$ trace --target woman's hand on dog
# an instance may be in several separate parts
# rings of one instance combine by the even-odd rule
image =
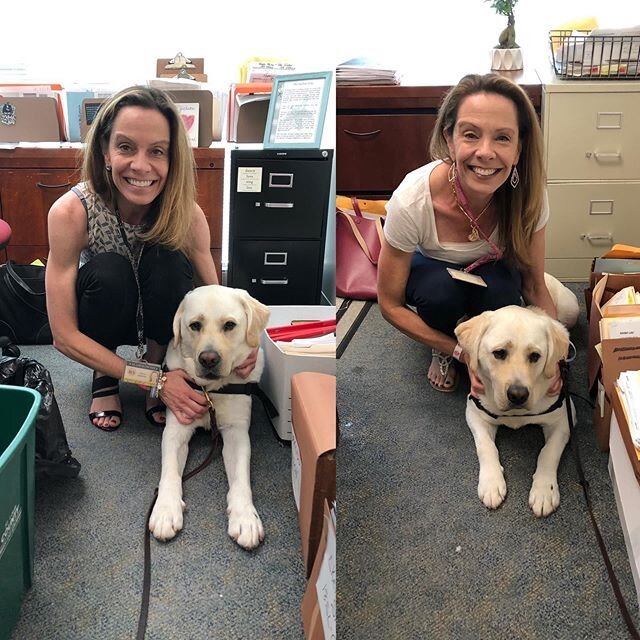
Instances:
[[[249,355],[245,361],[233,371],[242,378],[245,379],[251,374],[256,365],[259,351],[259,348],[255,348]]]
[[[558,396],[562,389],[562,383],[563,385],[559,364],[556,370],[556,374],[554,379],[552,383],[547,392],[547,396]]]
[[[166,380],[159,395],[164,403],[173,413],[181,424],[188,425],[206,413],[208,405],[207,401],[203,393],[191,387],[187,382],[189,378],[188,374],[180,368],[166,373]]]
[[[485,393],[485,389],[483,383],[470,366],[468,356],[466,353],[463,353],[463,362],[466,364],[470,381],[470,394],[474,397],[478,398]]]

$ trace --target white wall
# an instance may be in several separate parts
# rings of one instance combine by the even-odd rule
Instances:
[[[12,63],[24,64],[32,80],[54,82],[120,82],[121,86],[153,77],[157,58],[173,56],[178,50],[192,57],[205,57],[206,70],[212,83],[222,88],[236,80],[239,66],[246,59],[255,55],[290,58],[303,70],[334,68],[335,64],[356,55],[368,55],[385,62],[391,62],[410,74],[414,68],[442,68],[474,60],[494,45],[505,21],[483,0],[455,0],[448,2],[397,0],[390,2],[353,0],[314,2],[283,0],[268,2],[255,0],[233,1],[192,0],[169,7],[168,3],[115,0],[89,4],[84,0],[65,0],[55,3],[26,0],[11,3],[2,13],[0,47],[0,68]],[[640,6],[619,0],[520,0],[515,9],[518,40],[527,56],[546,54],[546,34],[549,28],[569,19],[593,15],[598,17],[601,26],[629,26],[640,24]]]

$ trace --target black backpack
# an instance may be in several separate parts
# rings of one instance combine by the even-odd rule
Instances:
[[[20,386],[36,390],[42,395],[42,401],[36,418],[35,457],[35,470],[37,476],[60,476],[74,478],[80,473],[81,465],[71,454],[59,408],[55,398],[53,385],[49,371],[37,361],[29,358],[21,357],[19,348],[6,337],[0,337],[0,384],[12,386]]]

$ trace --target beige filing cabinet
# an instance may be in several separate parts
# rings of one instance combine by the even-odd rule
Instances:
[[[592,81],[550,79],[543,87],[542,113],[550,210],[546,236],[546,270],[564,281],[582,281],[588,279],[593,257],[601,256],[616,243],[640,245],[640,81],[631,80],[615,81],[602,80]]]

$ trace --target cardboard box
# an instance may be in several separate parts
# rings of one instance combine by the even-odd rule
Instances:
[[[611,398],[615,382],[622,371],[640,369],[640,338],[624,338],[601,340],[600,333],[600,320],[604,317],[603,306],[616,292],[628,286],[633,286],[640,290],[640,274],[605,274],[596,283],[593,290],[588,342],[587,361],[588,387],[591,394],[596,393],[596,406],[594,410],[594,428],[598,444],[603,451],[608,451],[611,416]],[[600,355],[595,348],[600,343]]]
[[[336,532],[335,509],[329,509],[329,504],[326,500],[323,507],[323,521],[322,536],[313,568],[301,605],[304,631],[306,640],[326,640],[336,638]]]
[[[292,392],[292,418],[293,428],[292,451],[292,483],[295,501],[299,512],[299,522],[303,555],[307,577],[311,572],[322,534],[323,508],[324,501],[334,502],[336,495],[336,377],[328,374],[309,372],[302,372],[294,375],[291,380]]]
[[[264,331],[261,340],[265,356],[265,368],[261,380],[261,386],[278,410],[279,414],[273,421],[274,427],[279,438],[288,441],[292,439],[291,414],[291,375],[304,371],[312,371],[335,375],[336,371],[335,357],[284,354]],[[300,306],[270,306],[271,315],[267,327],[285,326],[296,320],[327,320],[335,317],[335,307],[316,305]]]
[[[613,404],[614,410],[611,424],[609,470],[611,477],[620,521],[624,536],[639,604],[640,607],[640,511],[637,507],[640,502],[640,465],[633,463],[628,450],[628,444],[632,446],[625,415],[616,391],[613,397]],[[635,461],[637,464],[637,457],[634,450]]]
[[[603,315],[602,307],[615,293],[628,286],[633,286],[640,291],[640,274],[604,274],[594,287],[589,325],[589,333],[587,357],[588,387],[591,393],[595,391],[597,380],[601,377],[602,361],[595,348],[600,341],[600,330],[599,323]],[[632,339],[622,339],[628,342],[624,343],[629,346],[634,342],[639,342]],[[618,372],[635,368],[632,364],[625,369],[620,368]]]

